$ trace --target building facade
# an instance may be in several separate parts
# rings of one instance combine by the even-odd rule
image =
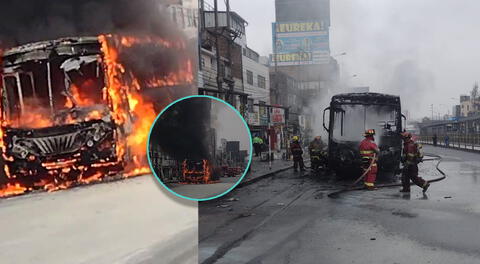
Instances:
[[[199,94],[211,95],[223,99],[232,105],[243,115],[246,113],[247,95],[244,91],[242,57],[242,46],[238,39],[245,35],[245,20],[234,12],[207,10],[208,8],[204,6],[200,8],[200,18],[199,49],[200,56],[198,76],[198,80]]]
[[[272,66],[275,66],[277,71],[281,71],[303,83],[298,86],[304,89],[305,98],[313,98],[327,94],[327,91],[334,88],[339,79],[339,67],[337,61],[330,56],[329,32],[330,24],[330,0],[275,0],[276,16],[276,21],[272,26],[272,41],[273,45]]]
[[[460,109],[461,115],[462,117],[466,117],[474,115],[480,113],[480,99],[474,99],[470,96],[465,95],[461,95],[460,98]]]

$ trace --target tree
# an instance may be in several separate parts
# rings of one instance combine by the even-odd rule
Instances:
[[[479,89],[478,82],[475,82],[475,83],[471,91],[471,100],[473,109],[472,109],[474,114],[477,110],[480,110],[480,104],[478,98],[479,100]]]
[[[479,94],[479,89],[478,82],[475,82],[475,83],[471,91],[471,100],[475,103],[477,101]]]

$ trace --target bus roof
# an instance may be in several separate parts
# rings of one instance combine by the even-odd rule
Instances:
[[[3,54],[4,66],[13,65],[32,60],[41,60],[48,59],[53,52],[59,55],[75,55],[94,54],[100,52],[100,44],[97,37],[71,37],[69,38],[62,38],[54,40],[34,42],[15,47],[5,50]]]
[[[370,104],[391,105],[400,105],[400,98],[399,96],[377,93],[372,93],[369,92],[365,93],[347,93],[334,95],[331,100],[331,104]]]

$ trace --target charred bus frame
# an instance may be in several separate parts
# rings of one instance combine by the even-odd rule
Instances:
[[[105,168],[105,173],[119,172],[123,167],[123,158],[118,155],[117,146],[129,131],[127,124],[117,125],[112,117],[112,103],[108,94],[101,45],[97,37],[75,37],[27,44],[7,50],[3,54],[0,67],[1,85],[1,114],[3,138],[2,159],[8,179],[24,179],[29,185],[43,177],[54,177],[54,181],[65,180],[74,180],[94,166],[96,171]],[[86,77],[91,79],[90,91],[88,95],[97,99],[90,106],[81,105],[72,94],[71,86],[76,79],[84,81]],[[48,109],[48,124],[32,126],[28,124],[22,124],[25,120],[24,116],[37,108]],[[27,107],[26,99],[34,101],[33,107]],[[33,118],[32,122],[40,121]]]
[[[329,167],[341,175],[345,175],[353,173],[356,175],[361,171],[361,160],[358,149],[359,144],[363,137],[362,135],[365,129],[376,129],[376,134],[375,138],[381,152],[379,158],[379,169],[383,171],[391,171],[398,172],[401,157],[402,145],[400,134],[403,128],[402,119],[406,117],[401,113],[401,102],[398,96],[376,93],[349,93],[332,96],[330,106],[323,110],[323,127],[328,133],[328,161]],[[328,127],[325,123],[325,116],[327,111],[329,111],[329,122]]]

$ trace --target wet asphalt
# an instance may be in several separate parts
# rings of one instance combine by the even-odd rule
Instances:
[[[333,199],[326,195],[347,185],[350,181],[343,181],[327,176],[317,176],[286,171],[248,186],[237,189],[221,199],[199,203],[199,258],[201,263],[396,263],[480,263],[480,174],[480,154],[426,146],[424,152],[440,155],[443,159],[439,166],[448,176],[445,180],[432,184],[425,196],[419,187],[412,186],[411,194],[401,194],[398,187],[381,189],[374,191],[355,191],[344,193]],[[435,168],[436,161],[426,161],[420,165],[420,175],[428,180],[442,176]]]

